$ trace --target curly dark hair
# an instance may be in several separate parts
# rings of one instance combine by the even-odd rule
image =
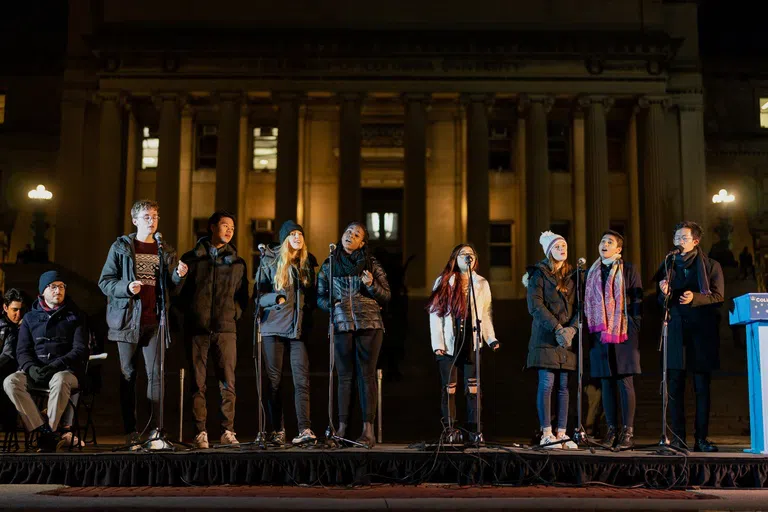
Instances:
[[[26,301],[23,292],[15,288],[9,288],[3,296],[3,304],[8,307],[13,302],[21,302],[23,305]]]

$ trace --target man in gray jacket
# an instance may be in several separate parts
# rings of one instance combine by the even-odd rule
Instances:
[[[234,214],[221,210],[214,213],[208,220],[209,236],[201,238],[193,249],[182,256],[182,261],[189,266],[189,272],[177,302],[184,313],[184,324],[185,344],[189,352],[194,376],[193,411],[197,431],[194,444],[197,448],[209,448],[206,426],[207,411],[206,402],[208,355],[212,351],[221,397],[221,444],[238,444],[234,431],[235,399],[235,372],[237,353],[237,334],[236,323],[248,305],[249,295],[247,271],[245,261],[237,255],[236,249],[231,243],[235,228]]]
[[[147,447],[151,449],[164,449],[166,445],[157,429],[157,423],[160,413],[161,382],[160,375],[160,344],[158,338],[158,296],[159,258],[158,245],[154,238],[159,222],[159,204],[150,200],[136,201],[131,210],[132,221],[138,232],[120,237],[112,244],[99,280],[99,287],[108,299],[106,319],[109,328],[108,339],[117,341],[122,375],[120,386],[121,405],[127,443],[138,449],[141,438],[136,427],[136,363],[139,352],[143,353],[148,382],[147,397],[151,405],[151,413],[149,425],[152,429]],[[188,269],[187,265],[177,260],[176,253],[168,244],[164,244],[163,253],[164,264],[168,270],[166,277],[166,289],[173,290],[182,284]]]

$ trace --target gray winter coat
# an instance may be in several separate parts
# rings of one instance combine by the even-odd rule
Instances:
[[[367,329],[384,329],[381,313],[381,306],[387,303],[392,297],[386,275],[380,264],[375,258],[370,257],[371,266],[369,270],[373,277],[373,282],[370,287],[364,284],[360,276],[333,276],[333,295],[332,301],[329,291],[329,263],[328,259],[324,262],[318,275],[317,300],[319,307],[325,311],[331,312],[331,304],[333,304],[333,322],[335,331],[339,333]]]
[[[238,256],[234,246],[227,244],[220,249],[216,250],[214,259],[209,237],[205,237],[200,239],[194,248],[183,255],[181,259],[189,268],[175,302],[184,313],[185,335],[216,333],[236,333],[236,322],[248,306],[249,294],[246,262]]]
[[[294,282],[290,283],[283,289],[275,289],[274,282],[276,274],[279,254],[271,248],[267,248],[261,262],[261,268],[256,270],[258,282],[254,285],[254,301],[258,290],[259,294],[259,304],[262,309],[261,324],[261,332],[263,336],[278,336],[293,339],[301,339],[310,327],[312,310],[316,307],[317,296],[316,292],[315,271],[317,261],[313,255],[309,253],[309,285],[294,286],[298,274],[294,269]],[[277,304],[279,297],[284,297],[285,302]]]
[[[556,280],[549,267],[546,259],[528,269],[527,300],[528,310],[533,318],[531,335],[528,348],[527,367],[560,370],[576,370],[576,356],[573,343],[569,350],[558,345],[555,334],[558,325],[565,327],[575,327],[577,320],[574,307],[575,291],[575,280],[569,279],[565,293],[558,291]]]
[[[111,246],[98,283],[99,287],[108,299],[106,318],[109,330],[107,339],[138,344],[141,314],[141,301],[139,295],[132,295],[128,288],[129,284],[137,279],[135,247],[134,242],[137,234],[133,233],[128,235],[120,236]],[[165,243],[164,261],[168,272],[166,287],[169,293],[175,293],[178,286],[185,280],[177,274],[176,269],[178,262],[175,250]],[[160,291],[158,286],[155,291]]]

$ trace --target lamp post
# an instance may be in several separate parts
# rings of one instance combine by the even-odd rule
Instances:
[[[731,194],[725,189],[720,189],[718,193],[712,196],[712,202],[717,210],[719,222],[713,229],[720,239],[718,242],[714,243],[710,251],[710,256],[714,259],[720,262],[723,267],[733,266],[737,268],[738,264],[732,251],[730,236],[733,231],[733,225],[729,213],[729,205],[735,202],[735,196]]]
[[[33,248],[32,253],[28,259],[35,262],[48,262],[48,240],[45,236],[49,226],[45,219],[46,214],[44,205],[53,199],[53,193],[46,189],[44,185],[40,184],[37,187],[29,191],[27,195],[32,201],[35,206],[32,225],[33,237]]]

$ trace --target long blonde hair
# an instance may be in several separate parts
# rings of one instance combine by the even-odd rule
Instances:
[[[286,286],[293,283],[293,274],[290,269],[295,265],[299,273],[299,277],[302,284],[307,287],[310,283],[310,272],[307,247],[305,243],[301,250],[297,251],[293,249],[290,243],[290,238],[286,237],[280,247],[277,262],[274,284],[275,290],[284,290]]]

